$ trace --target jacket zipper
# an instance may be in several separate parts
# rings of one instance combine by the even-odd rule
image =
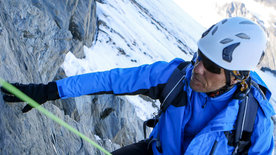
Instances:
[[[211,150],[210,155],[213,155],[216,149],[218,141],[216,139],[213,145]]]

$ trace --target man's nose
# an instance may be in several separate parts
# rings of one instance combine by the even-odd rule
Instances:
[[[195,65],[194,70],[194,72],[202,75],[204,74],[205,69],[202,61],[198,61]]]

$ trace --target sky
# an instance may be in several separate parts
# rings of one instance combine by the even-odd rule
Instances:
[[[271,18],[272,14],[275,18],[276,14],[276,9],[272,7],[266,6],[257,2],[253,0],[173,0],[176,4],[203,26],[206,28],[210,27],[210,26],[224,18],[226,17],[219,14],[218,13],[218,9],[216,8],[221,8],[223,5],[228,4],[232,2],[237,2],[244,3],[249,12],[252,13],[259,18],[263,20],[266,27],[273,24],[273,22],[271,22]]]
[[[77,59],[70,51],[66,56],[65,60],[62,66],[67,76],[71,76],[85,73],[109,70],[113,68],[118,68],[132,67],[144,64],[149,64],[158,61],[169,61],[177,57],[187,60],[191,60],[193,52],[197,51],[197,41],[205,30],[210,25],[220,20],[220,18],[214,14],[213,9],[205,9],[214,7],[216,1],[212,0],[208,4],[203,0],[200,4],[198,0],[188,1],[182,1],[186,3],[182,6],[178,0],[173,1],[163,0],[153,1],[155,0],[139,1],[140,5],[136,5],[130,1],[121,0],[109,1],[104,4],[97,2],[97,13],[100,23],[98,36],[92,47],[84,47],[85,59]],[[125,98],[136,107],[136,114],[143,120],[150,118],[157,109],[153,107],[147,102],[138,96],[126,96]],[[272,74],[259,71],[266,81],[271,90],[276,93],[275,77]],[[186,48],[183,44],[190,46]],[[273,102],[276,98],[274,94]],[[183,53],[184,49],[187,53]]]

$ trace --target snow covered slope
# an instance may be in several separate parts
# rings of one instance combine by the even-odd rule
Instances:
[[[191,59],[192,55],[197,48],[196,41],[204,30],[204,28],[181,10],[178,6],[171,1],[164,0],[156,1],[145,1],[137,3],[136,1],[110,1],[97,4],[97,13],[99,20],[99,27],[97,40],[91,48],[85,48],[86,59],[78,60],[73,58],[72,54],[68,54],[67,58],[64,64],[64,68],[68,76],[93,71],[104,70],[116,67],[126,67],[135,66],[146,63],[151,63],[160,60],[166,60],[168,61],[176,57],[180,57],[186,60]]]

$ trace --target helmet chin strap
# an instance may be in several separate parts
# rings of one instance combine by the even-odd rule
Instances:
[[[227,86],[229,86],[230,88],[231,84],[231,71],[225,69],[226,85]]]
[[[232,88],[234,86],[232,85],[231,84],[231,71],[227,70],[225,70],[226,84],[226,85],[219,89],[215,91],[206,93],[207,95],[211,97],[215,97],[220,95],[226,92]]]
[[[226,85],[219,89],[215,91],[207,93],[207,95],[211,97],[215,97],[220,95],[226,92],[232,88],[233,86],[233,84],[231,84],[231,75],[232,75],[239,81],[238,83],[239,87],[237,91],[237,92],[241,92],[238,94],[247,94],[247,93],[250,88],[250,82],[249,82],[247,82],[248,78],[249,80],[250,81],[249,75],[249,71],[230,71],[225,69]],[[236,92],[235,94],[237,94]]]
[[[226,92],[232,88],[234,86],[228,86],[226,85],[221,88],[215,91],[206,93],[209,97],[216,97]]]

